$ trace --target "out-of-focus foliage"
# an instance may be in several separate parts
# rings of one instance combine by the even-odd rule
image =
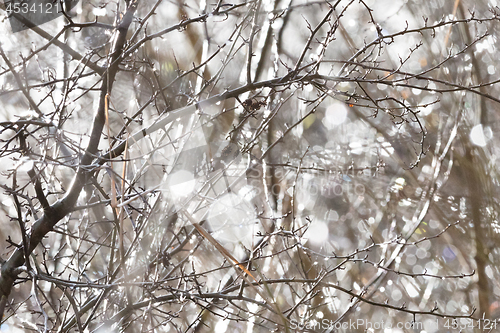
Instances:
[[[391,332],[495,331],[500,313],[500,272],[498,208],[500,143],[495,136],[500,106],[497,61],[500,12],[495,1],[320,1],[264,0],[228,2],[182,1],[92,1],[82,1],[64,16],[38,27],[12,34],[4,11],[0,64],[1,214],[0,243],[3,258],[0,285],[1,331],[100,332],[261,332],[274,331],[354,332],[393,327]]]

